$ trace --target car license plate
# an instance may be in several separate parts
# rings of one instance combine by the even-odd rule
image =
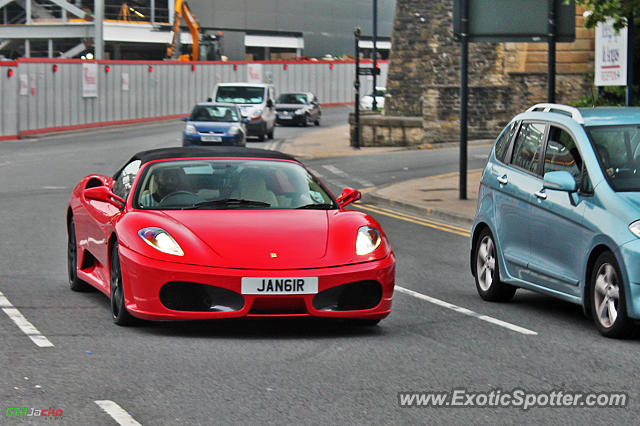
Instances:
[[[279,118],[282,119],[290,119],[293,117],[286,115],[280,115]]]
[[[318,293],[318,277],[271,277],[267,278],[251,277],[243,277],[241,281],[241,293],[255,295],[287,295],[314,294]]]
[[[203,135],[202,134],[201,139],[203,142],[221,142],[222,140],[223,139],[219,136],[208,136]]]

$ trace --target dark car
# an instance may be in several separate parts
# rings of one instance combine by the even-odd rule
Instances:
[[[246,142],[246,130],[244,120],[237,106],[232,104],[210,103],[199,103],[194,108],[188,118],[183,118],[186,123],[183,133],[183,146],[202,145],[227,145],[244,146]]]
[[[277,114],[276,121],[279,124],[293,124],[306,126],[313,122],[316,126],[320,126],[321,110],[317,97],[313,94],[309,92],[296,92],[294,93],[282,93],[278,98],[276,104],[276,110]]]

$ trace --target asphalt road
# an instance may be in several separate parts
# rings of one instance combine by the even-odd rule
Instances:
[[[308,321],[240,321],[177,323],[144,323],[127,329],[111,324],[108,299],[99,292],[73,293],[67,289],[65,209],[72,186],[90,172],[110,174],[137,150],[176,145],[181,123],[168,123],[0,143],[0,292],[8,299],[0,304],[5,313],[0,313],[0,395],[0,413],[15,407],[62,410],[64,415],[56,424],[85,425],[118,424],[95,401],[112,401],[134,420],[145,425],[203,424],[406,424],[635,423],[640,413],[636,369],[638,340],[619,341],[602,338],[577,306],[520,290],[511,304],[484,303],[476,294],[468,263],[468,239],[417,218],[371,213],[381,222],[392,243],[398,259],[394,312],[374,328],[347,327],[343,324]],[[590,392],[601,391],[626,392],[629,396],[628,408],[456,408],[452,407],[400,408],[397,393],[404,391],[451,391],[463,388],[473,392],[521,389],[530,392]],[[358,158],[315,160],[308,162],[336,187],[355,186],[363,179],[377,185],[393,176],[401,180],[419,173],[434,174],[457,170],[457,149],[426,152],[396,153]],[[9,319],[9,301],[54,347],[39,347]],[[286,132],[305,132],[303,128],[277,128],[276,137],[288,137]],[[27,418],[6,423],[42,424],[46,419]],[[421,169],[418,155],[429,164]]]

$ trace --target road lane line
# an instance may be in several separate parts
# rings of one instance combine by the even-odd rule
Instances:
[[[513,331],[526,335],[538,335],[538,333],[534,331],[482,314],[479,314],[466,308],[455,305],[414,291],[406,288],[395,285],[395,290],[414,297],[442,307],[455,311],[464,315],[470,316]]]
[[[384,208],[363,203],[355,203],[354,207],[370,211],[398,219],[408,222],[413,223],[447,232],[466,237],[470,237],[470,231],[469,229],[433,220],[398,212],[397,211]]]
[[[137,422],[132,416],[116,403],[110,400],[97,400],[93,402],[95,402],[99,407],[113,418],[119,425],[126,426],[141,426],[141,423]]]
[[[356,182],[360,185],[364,187],[372,187],[376,185],[367,180],[359,178],[354,176],[350,176],[349,174],[334,166],[329,164],[330,165],[322,165],[322,167],[334,174],[343,178],[350,179]]]
[[[0,306],[2,309],[17,326],[24,333],[39,347],[54,347],[53,343],[50,341],[36,329],[36,327],[27,320],[18,309],[14,307],[1,291],[0,294]]]

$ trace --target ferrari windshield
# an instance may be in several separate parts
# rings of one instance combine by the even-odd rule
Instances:
[[[636,125],[629,126],[615,126],[589,127],[588,130],[602,169],[612,188],[616,191],[640,191],[640,126]]]
[[[147,166],[139,181],[134,202],[135,208],[160,210],[191,209],[207,209],[211,210],[232,209],[333,209],[338,208],[335,202],[314,177],[298,164],[286,161],[243,159],[191,159],[162,161]]]

